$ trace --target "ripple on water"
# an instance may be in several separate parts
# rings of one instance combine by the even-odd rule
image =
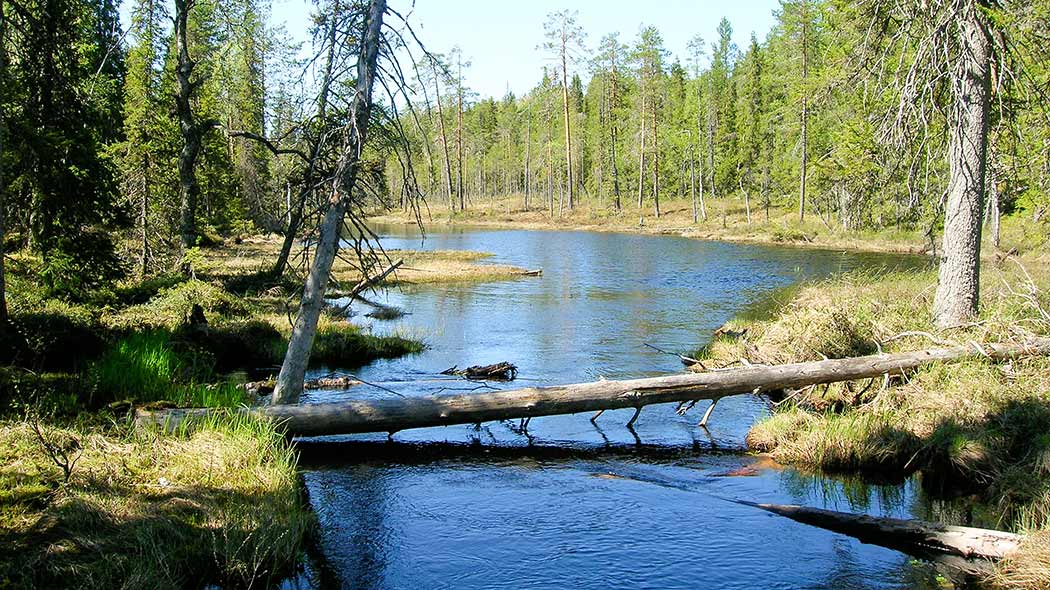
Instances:
[[[900,553],[867,545],[731,502],[736,499],[806,504],[906,516],[918,509],[915,484],[878,487],[807,476],[738,454],[749,425],[768,408],[759,398],[740,396],[722,400],[707,432],[695,427],[707,401],[682,418],[669,406],[646,407],[633,432],[624,427],[632,411],[608,411],[594,428],[583,415],[533,419],[526,438],[510,422],[398,432],[392,445],[381,434],[331,438],[349,443],[325,446],[324,459],[311,462],[311,445],[303,445],[306,485],[321,524],[320,544],[330,576],[325,584],[352,588],[748,588],[927,588],[932,574]],[[900,258],[608,233],[457,230],[428,234],[424,249],[463,249],[493,252],[490,262],[545,269],[542,277],[475,285],[430,285],[376,296],[411,313],[395,322],[355,317],[362,325],[423,335],[430,347],[424,354],[377,362],[353,372],[408,396],[434,393],[458,384],[434,379],[446,367],[509,361],[518,365],[520,380],[507,387],[653,375],[682,370],[677,358],[645,348],[645,342],[680,353],[694,350],[719,325],[781,286],[862,266],[895,266]],[[309,391],[305,403],[390,394],[362,387],[340,392]],[[420,248],[419,236],[396,228],[379,228],[386,248]]]

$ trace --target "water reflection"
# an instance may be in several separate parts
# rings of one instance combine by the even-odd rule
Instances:
[[[878,588],[925,588],[933,573],[898,553],[803,525],[731,501],[736,499],[805,504],[907,517],[917,509],[918,484],[872,486],[858,481],[809,476],[738,454],[749,424],[769,410],[761,398],[740,395],[720,401],[707,431],[696,428],[706,402],[680,417],[672,405],[646,407],[632,428],[625,427],[633,410],[608,411],[592,425],[587,416],[557,416],[534,419],[525,433],[516,421],[399,432],[391,442],[383,435],[339,437],[301,444],[307,487],[322,523],[321,550],[338,580],[326,584],[350,588]],[[717,326],[749,307],[757,312],[775,289],[855,268],[914,265],[897,257],[732,244],[610,233],[461,230],[433,233],[424,241],[409,228],[378,228],[385,248],[463,249],[493,252],[492,262],[544,269],[543,276],[494,283],[420,286],[380,293],[375,299],[411,313],[393,322],[354,317],[372,330],[423,333],[431,348],[420,355],[378,362],[354,371],[361,377],[407,395],[423,395],[456,385],[434,375],[447,367],[510,361],[519,366],[519,386],[662,374],[682,370],[678,359],[646,348],[645,343],[684,353],[703,343]],[[387,395],[380,390],[310,391],[307,402]]]

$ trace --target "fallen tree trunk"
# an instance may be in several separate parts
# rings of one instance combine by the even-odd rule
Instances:
[[[347,297],[353,298],[364,291],[381,282],[390,274],[403,265],[403,259],[399,259],[378,275],[363,279],[349,291]]]
[[[946,525],[921,521],[869,516],[794,505],[764,504],[737,500],[738,503],[756,507],[803,523],[854,537],[864,542],[886,546],[896,549],[938,553],[973,559],[998,560],[1016,550],[1022,539],[1022,535],[987,529]]]
[[[1022,344],[987,344],[982,347],[941,348],[910,352],[769,366],[753,366],[733,369],[619,381],[608,380],[586,383],[490,392],[299,405],[277,405],[240,410],[278,421],[289,434],[304,436],[400,431],[405,429],[627,408],[639,410],[645,405],[705,399],[716,400],[727,396],[874,377],[886,374],[900,374],[931,362],[945,362],[985,356],[998,360],[1050,353],[1050,339],[1038,339]],[[209,414],[209,408],[136,413],[136,422],[176,426],[185,419]]]

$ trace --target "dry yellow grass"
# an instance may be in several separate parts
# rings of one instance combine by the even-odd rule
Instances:
[[[1050,590],[1050,529],[1029,534],[1017,552],[1007,558],[1000,564],[994,580],[996,586],[1005,590]]]
[[[382,282],[386,285],[399,285],[500,280],[522,276],[526,269],[509,265],[484,263],[491,254],[481,252],[450,250],[422,251],[394,249],[386,251],[386,255],[391,261],[404,260],[403,266]],[[198,272],[219,278],[256,273],[269,269],[276,258],[281,244],[278,236],[264,236],[246,239],[240,243],[202,251],[201,260],[197,266]],[[337,258],[332,271],[334,280],[333,290],[348,289],[358,283],[363,276],[359,269],[345,259]],[[292,260],[299,260],[303,253],[301,247],[297,246],[292,251]]]
[[[555,229],[623,232],[678,235],[693,238],[744,242],[789,244],[797,246],[879,252],[924,253],[931,248],[928,239],[921,230],[888,227],[876,230],[846,230],[835,219],[825,220],[815,213],[808,213],[805,222],[799,222],[797,208],[771,205],[767,214],[758,199],[752,199],[750,223],[744,198],[733,194],[706,199],[707,218],[693,222],[692,202],[687,198],[665,197],[661,202],[661,216],[656,218],[650,202],[641,210],[627,197],[621,210],[613,210],[607,197],[601,204],[590,198],[583,199],[575,209],[550,212],[541,201],[534,199],[528,211],[524,210],[522,195],[475,199],[465,211],[450,213],[445,204],[437,204],[422,215],[424,224],[430,227],[443,224],[454,224],[531,229]],[[1050,237],[1046,221],[1038,222],[1026,215],[1002,219],[1002,251],[1016,250],[1021,253],[1044,250]],[[415,223],[415,215],[409,212],[388,212],[372,218],[376,222]],[[985,232],[985,252],[992,252],[991,238]]]
[[[239,418],[208,423],[190,435],[127,432],[115,428],[40,426],[45,439],[67,448],[68,458],[77,458],[68,481],[39,441],[33,425],[22,421],[0,423],[0,535],[0,587],[141,588],[201,586],[210,582],[242,587],[261,580],[277,581],[293,568],[312,517],[299,492],[293,451],[271,426]]]

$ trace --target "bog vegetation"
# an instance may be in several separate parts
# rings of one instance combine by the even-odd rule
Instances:
[[[714,39],[693,38],[685,55],[670,54],[657,27],[642,25],[630,36],[583,30],[571,10],[552,13],[542,32],[535,87],[521,96],[479,97],[465,84],[470,59],[455,47],[444,53],[423,49],[400,13],[381,0],[317,0],[307,50],[292,42],[259,0],[128,0],[130,23],[121,24],[117,0],[0,0],[0,541],[0,586],[243,586],[288,575],[298,561],[311,520],[296,479],[294,451],[272,425],[226,416],[182,433],[131,432],[123,420],[134,405],[232,407],[261,401],[237,384],[259,369],[279,376],[273,402],[295,402],[308,364],[345,367],[422,350],[423,343],[407,335],[369,335],[325,311],[324,295],[379,274],[395,258],[410,262],[388,283],[491,279],[520,275],[523,268],[473,265],[483,253],[375,252],[364,218],[396,208],[418,221],[430,211],[510,222],[583,224],[593,228],[669,227],[688,235],[927,251],[939,264],[938,272],[851,277],[805,287],[772,317],[747,322],[747,337],[713,342],[703,353],[714,359],[777,362],[858,354],[935,342],[1025,338],[1049,333],[1047,240],[1050,233],[1049,1],[780,0],[773,30],[738,47],[724,18]],[[1002,584],[1048,588],[1050,366],[1036,358],[1004,367],[981,362],[923,370],[904,383],[849,384],[794,393],[749,434],[751,447],[814,468],[915,472],[981,489],[1000,525],[1033,531],[1025,559],[1005,563]]]

